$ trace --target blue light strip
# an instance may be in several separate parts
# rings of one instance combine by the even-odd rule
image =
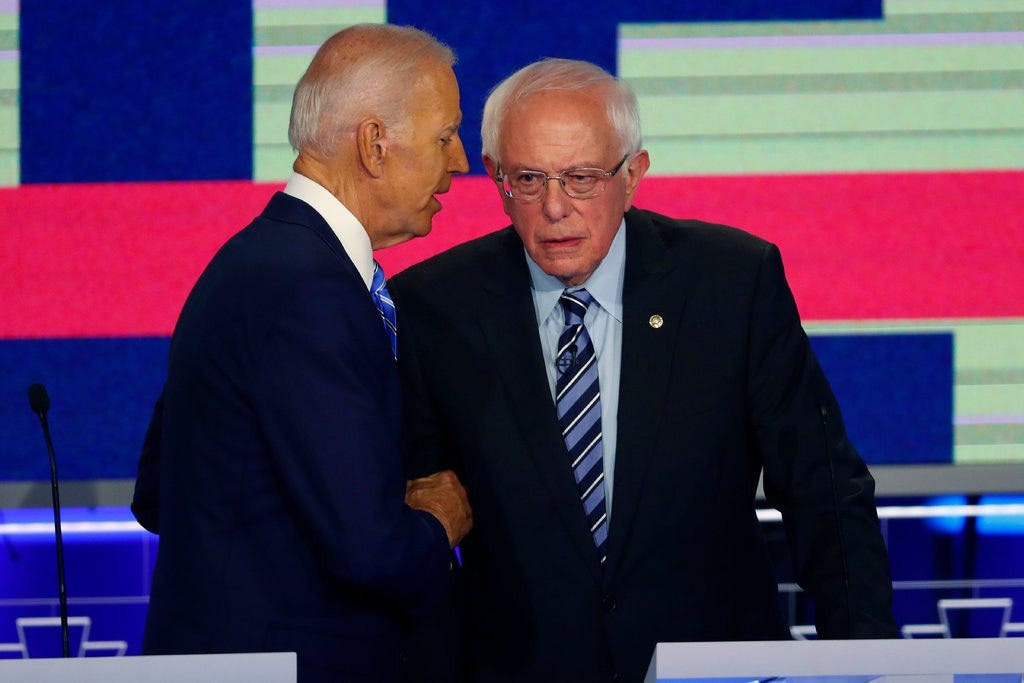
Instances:
[[[62,534],[67,535],[107,534],[111,533],[120,534],[151,535],[135,521],[128,507],[100,507],[96,508],[70,507],[61,509]],[[12,509],[0,510],[0,535],[21,536],[54,535],[53,509],[35,508],[18,508]]]
[[[929,504],[906,506],[878,506],[879,519],[929,519],[931,527],[944,532],[955,532],[962,528],[964,518],[978,517],[978,533],[1024,535],[1024,496],[982,496],[978,504],[967,504],[961,495],[935,499]],[[79,535],[102,533],[152,535],[137,523],[127,507],[106,507],[102,508],[62,508],[62,534]],[[39,508],[0,509],[0,535],[22,536],[54,534],[52,510]],[[781,522],[781,514],[775,509],[758,509],[757,514],[759,521],[766,523]]]
[[[878,519],[926,519],[932,529],[946,533],[958,533],[962,530],[965,518],[978,517],[978,533],[985,535],[1024,535],[1024,496],[998,496],[981,496],[978,504],[968,504],[963,496],[952,496],[935,499],[929,504],[910,506],[878,506]],[[757,510],[758,519],[762,522],[782,522],[781,514],[775,509]]]

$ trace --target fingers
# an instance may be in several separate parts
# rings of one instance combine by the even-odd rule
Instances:
[[[429,512],[441,522],[447,533],[450,547],[457,545],[472,528],[472,512],[467,493],[455,474],[450,470],[445,470],[426,477],[407,481],[406,504],[413,508]]]

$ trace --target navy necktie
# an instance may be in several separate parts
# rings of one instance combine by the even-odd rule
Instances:
[[[393,357],[397,358],[397,319],[394,304],[386,286],[386,278],[378,262],[374,261],[374,269],[370,292],[372,298],[380,314],[384,326],[389,337]]]
[[[604,481],[601,412],[597,359],[592,342],[584,324],[584,317],[593,298],[584,288],[572,292],[564,291],[559,301],[565,314],[565,326],[559,340],[556,356],[557,375],[556,384],[556,406],[559,422],[568,452],[578,491],[595,545],[598,549],[602,563],[606,561],[607,521]]]

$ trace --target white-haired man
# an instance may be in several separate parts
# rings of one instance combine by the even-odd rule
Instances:
[[[199,279],[184,306],[171,341],[168,376],[144,443],[132,509],[142,524],[161,535],[143,647],[146,654],[272,651],[296,651],[300,683],[400,680],[406,621],[439,601],[447,584],[450,550],[472,526],[464,489],[450,471],[407,483],[402,469],[401,396],[394,354],[395,312],[372,251],[427,234],[453,175],[469,170],[458,132],[461,116],[452,52],[429,35],[408,27],[358,24],[334,35],[322,45],[295,90],[289,136],[298,153],[287,187],[273,196],[261,215],[222,247]]]
[[[767,498],[783,515],[797,580],[813,598],[820,637],[892,637],[891,582],[868,470],[847,439],[835,399],[804,334],[776,246],[734,228],[669,218],[632,207],[634,195],[651,161],[642,144],[635,98],[627,86],[591,63],[547,59],[518,71],[494,89],[484,109],[483,158],[513,225],[406,270],[393,281],[396,301],[408,312],[399,360],[407,387],[413,454],[419,474],[451,467],[465,484],[474,510],[474,529],[462,545],[457,599],[463,670],[472,681],[640,682],[658,641],[784,639],[789,635],[778,612],[777,588],[756,515],[755,496],[761,473]]]

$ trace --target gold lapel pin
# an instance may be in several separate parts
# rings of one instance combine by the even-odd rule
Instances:
[[[662,316],[658,314],[652,314],[649,319],[649,325],[654,329],[658,329],[662,327],[664,323]]]

